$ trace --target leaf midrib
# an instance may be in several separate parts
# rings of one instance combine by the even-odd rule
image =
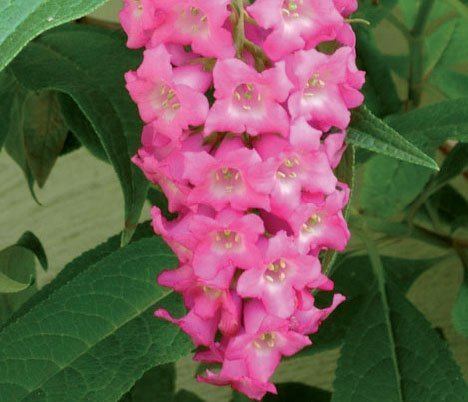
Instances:
[[[397,382],[397,389],[399,401],[404,402],[403,396],[402,383],[399,364],[396,352],[396,346],[395,337],[393,331],[393,327],[390,316],[390,308],[388,302],[384,268],[380,256],[374,243],[368,235],[365,239],[371,264],[377,281],[379,298],[380,298],[383,306],[386,330],[390,344],[392,364]]]

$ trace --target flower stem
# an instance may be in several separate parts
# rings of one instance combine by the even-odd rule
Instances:
[[[425,30],[427,25],[429,16],[435,3],[435,0],[423,0],[421,4],[413,27],[410,32],[410,39],[409,43],[410,49],[410,60],[409,83],[408,98],[410,106],[414,108],[420,106],[423,86],[424,66],[423,67]]]
[[[266,68],[272,65],[272,63],[265,53],[262,48],[246,38],[245,31],[245,23],[251,20],[244,8],[244,4],[242,0],[233,0],[231,3],[233,14],[231,17],[231,21],[233,24],[233,37],[236,49],[236,57],[242,60],[244,50],[248,51],[255,59],[255,66],[258,71],[262,71]]]

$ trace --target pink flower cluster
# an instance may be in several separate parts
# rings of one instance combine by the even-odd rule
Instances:
[[[198,349],[194,359],[219,366],[216,371],[209,370],[198,380],[217,385],[229,385],[251,398],[260,400],[267,392],[275,392],[275,386],[269,381],[283,356],[291,356],[312,343],[308,335],[316,332],[322,322],[345,298],[337,293],[330,307],[321,310],[315,306],[313,290],[332,291],[333,283],[322,272],[318,253],[326,249],[344,250],[350,235],[342,211],[349,199],[349,187],[338,181],[333,173],[344,151],[345,130],[350,120],[350,109],[361,104],[364,75],[355,65],[355,37],[345,17],[356,9],[356,0],[257,0],[248,6],[240,0],[146,0],[127,0],[120,16],[131,48],[145,47],[143,62],[139,68],[126,74],[127,88],[145,123],[141,148],[133,159],[150,181],[161,188],[168,198],[170,211],[179,213],[175,220],[167,221],[156,206],[152,210],[153,228],[171,247],[180,260],[179,268],[162,272],[158,283],[181,293],[189,314],[175,319],[165,310],[157,310],[155,315],[175,323],[190,335]],[[321,52],[322,44],[333,45],[333,53]]]

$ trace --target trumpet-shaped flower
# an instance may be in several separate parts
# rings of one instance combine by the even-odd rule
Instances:
[[[199,381],[206,383],[220,386],[229,385],[234,389],[244,394],[248,397],[255,400],[262,400],[267,392],[275,394],[277,393],[276,388],[273,383],[258,381],[251,377],[246,362],[242,359],[234,360],[224,359],[222,368],[218,374],[208,369],[205,374],[197,377]]]
[[[331,56],[321,53],[313,49],[305,51],[298,51],[289,61],[289,68],[295,84],[295,88],[288,101],[289,111],[293,118],[303,116],[315,126],[323,131],[327,131],[333,126],[343,129],[349,124],[350,116],[349,107],[356,107],[363,99],[357,88],[361,84],[361,80],[355,77],[356,75],[363,76],[357,71],[350,70],[355,66],[353,62],[355,55],[351,48],[345,47],[339,49]]]
[[[247,132],[251,135],[257,135],[261,133],[275,132],[287,136],[289,128],[289,120],[287,112],[281,105],[288,97],[292,85],[286,75],[284,62],[277,63],[275,67],[259,73],[252,67],[238,59],[219,60],[213,71],[215,91],[214,95],[216,100],[207,117],[205,128],[205,134],[209,135],[213,132],[228,131],[236,133],[242,133]]]
[[[293,146],[287,140],[277,137],[264,135],[256,143],[255,147],[259,152],[263,159],[271,158],[271,164],[274,165],[275,172],[274,177],[274,185],[270,200],[272,212],[283,217],[288,217],[300,204],[303,191],[328,194],[334,192],[337,181],[330,166],[329,160],[326,154],[322,151],[313,151],[308,149],[306,143],[300,143],[300,146]]]
[[[147,123],[154,121],[158,130],[169,135],[178,137],[183,129],[188,129],[189,125],[197,126],[203,123],[208,111],[208,102],[203,93],[209,87],[211,79],[209,75],[202,71],[201,67],[195,66],[180,67],[173,69],[170,62],[170,55],[163,45],[145,51],[142,65],[134,72],[126,73],[127,88],[133,100],[137,103],[141,117]]]
[[[256,298],[261,300],[268,314],[275,315],[282,318],[288,318],[293,314],[297,306],[296,292],[301,291],[306,288],[330,288],[330,280],[322,274],[319,260],[315,257],[299,253],[293,239],[288,237],[285,232],[279,232],[276,236],[268,240],[268,245],[265,252],[262,265],[246,271],[239,278],[237,288],[239,295],[245,298]]]
[[[323,202],[311,202],[301,205],[290,218],[289,222],[297,238],[297,246],[300,252],[305,253],[311,252],[315,253],[324,248],[343,251],[349,239],[350,235],[346,222],[342,214],[342,210],[347,203],[349,198],[349,189],[344,185],[340,184],[341,188],[325,198]]]
[[[210,205],[218,211],[230,206],[236,210],[242,211],[252,208],[270,209],[269,196],[274,184],[274,169],[271,164],[263,162],[256,151],[243,148],[225,151],[221,149],[217,152],[215,158],[206,152],[200,152],[186,153],[185,176],[194,187],[191,191],[188,198],[189,203]]]
[[[121,24],[128,37],[127,44],[128,48],[139,48],[146,45],[149,41],[154,30],[161,21],[161,15],[158,13],[153,0],[125,0],[123,8],[119,14]]]
[[[156,46],[162,43],[171,43],[183,45],[190,45],[193,51],[205,57],[210,57],[225,58],[234,56],[234,48],[231,33],[223,27],[229,15],[228,5],[230,0],[215,0],[211,1],[197,0],[153,0],[156,7],[163,12],[164,18],[159,26],[154,30],[151,42],[152,46]]]
[[[210,279],[216,276],[220,269],[232,266],[245,269],[249,269],[259,264],[261,260],[261,254],[257,246],[258,237],[264,232],[263,222],[260,217],[254,214],[244,214],[227,209],[218,213],[215,218],[211,218],[203,216],[196,216],[190,227],[190,231],[198,242],[194,250],[193,266],[196,274],[203,278]]]
[[[261,27],[272,30],[270,34],[266,39],[263,46],[268,56],[274,60],[278,60],[299,49],[310,48],[323,41],[335,39],[336,33],[344,23],[343,17],[338,12],[334,5],[332,0],[257,0],[248,9],[249,14],[254,18]]]
[[[229,360],[244,360],[246,365],[250,378],[263,383],[267,382],[279,363],[282,356],[290,356],[296,353],[306,346],[311,345],[310,338],[289,329],[289,321],[267,313],[261,302],[255,300],[251,300],[245,303],[244,312],[244,332],[237,336],[231,339],[227,347],[225,357]]]

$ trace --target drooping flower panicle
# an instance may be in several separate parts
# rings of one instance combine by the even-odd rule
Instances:
[[[176,324],[191,337],[198,350],[194,359],[217,367],[199,377],[199,381],[219,385],[229,385],[251,398],[260,400],[268,392],[277,392],[270,379],[283,356],[291,356],[312,343],[308,338],[345,298],[335,293],[331,306],[323,309],[316,308],[314,291],[333,291],[333,283],[322,270],[320,256],[324,250],[344,250],[350,235],[342,212],[349,199],[349,188],[333,175],[345,148],[346,129],[350,120],[350,109],[360,105],[364,98],[359,91],[364,82],[364,74],[355,65],[355,37],[346,17],[357,9],[357,0],[257,0],[248,6],[241,0],[126,0],[120,15],[130,48],[145,48],[143,62],[139,68],[126,74],[127,89],[137,105],[143,122],[142,146],[133,159],[150,181],[166,194],[170,211],[178,216],[168,222],[157,207],[152,208],[153,230],[163,237],[180,260],[178,269],[163,271],[158,280],[160,285],[171,288],[182,295],[188,314],[176,319],[167,310],[157,310],[155,315]],[[321,51],[326,47],[336,49],[331,53]]]

